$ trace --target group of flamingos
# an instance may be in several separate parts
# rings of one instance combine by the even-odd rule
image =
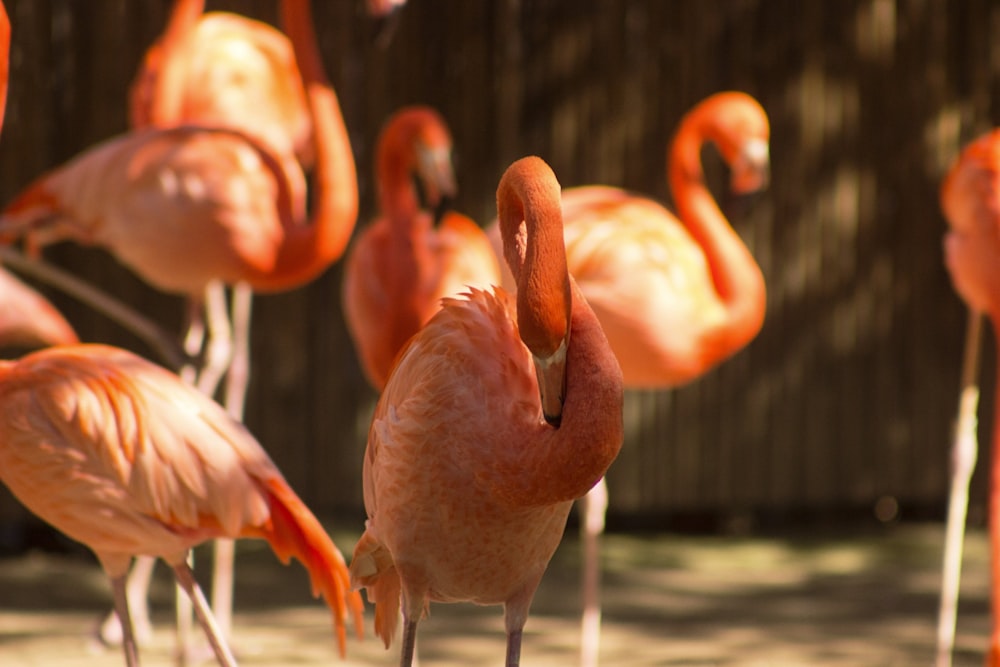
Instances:
[[[603,477],[623,444],[623,388],[667,388],[691,381],[746,346],[762,328],[765,311],[764,276],[704,184],[699,151],[710,141],[730,166],[732,191],[752,192],[767,185],[769,125],[761,105],[742,92],[711,95],[682,119],[669,152],[668,177],[678,216],[651,200],[606,185],[561,189],[551,169],[537,156],[517,160],[499,178],[496,221],[483,227],[455,212],[430,213],[456,190],[448,128],[438,114],[425,106],[402,109],[386,123],[377,147],[379,217],[354,235],[359,199],[352,151],[336,95],[325,76],[307,0],[282,0],[283,31],[230,13],[204,13],[204,0],[176,0],[166,30],[141,64],[130,98],[132,128],[43,175],[10,202],[0,217],[0,235],[22,242],[37,270],[42,247],[64,239],[103,247],[153,286],[190,300],[190,324],[182,343],[190,365],[176,374],[119,348],[78,343],[71,327],[44,300],[7,274],[0,274],[0,342],[50,346],[0,367],[0,479],[34,513],[92,549],[112,582],[114,613],[100,628],[105,641],[121,641],[128,666],[138,664],[138,646],[149,631],[145,594],[154,557],[171,565],[220,664],[235,665],[229,642],[232,549],[217,552],[212,613],[185,560],[191,547],[212,538],[263,537],[282,560],[300,559],[331,609],[342,655],[349,615],[362,636],[362,587],[375,605],[375,631],[388,647],[403,616],[402,666],[413,662],[417,624],[431,601],[504,605],[508,667],[519,664],[521,637],[532,597],[560,540],[573,502],[580,498],[585,560],[581,664],[596,665],[600,624],[598,550],[607,498]],[[366,377],[381,394],[372,420],[362,472],[367,523],[349,564],[240,420],[246,383],[250,293],[302,287],[342,257],[346,263],[343,290],[345,316]],[[942,201],[952,229],[946,240],[946,262],[961,297],[1000,326],[1000,175],[1000,134],[972,145],[946,180]],[[0,28],[4,96],[11,28],[4,13]],[[989,664],[1000,664],[1000,631],[993,631]],[[223,408],[212,399],[223,377],[227,383]],[[313,192],[307,203],[306,170],[311,170]]]

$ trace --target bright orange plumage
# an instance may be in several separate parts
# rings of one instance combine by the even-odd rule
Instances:
[[[5,270],[0,269],[0,347],[29,347],[72,344],[78,342],[78,338],[73,328],[56,308],[40,294]]]
[[[453,196],[455,187],[451,161],[451,140],[442,118],[428,107],[407,107],[394,114],[381,133],[377,155],[380,217],[358,234],[346,259],[343,298],[346,320],[369,383],[381,391],[400,348],[438,310],[441,298],[455,295],[471,286],[483,288],[500,282],[499,267],[486,234],[470,219],[449,211],[436,226],[429,212],[421,210],[412,177],[418,176],[431,206],[436,205],[442,196]]]
[[[52,348],[0,366],[0,478],[29,509],[71,537],[91,547],[112,579],[123,576],[133,555],[144,554],[161,557],[173,565],[181,563],[190,547],[213,537],[263,537],[281,558],[296,557],[308,568],[315,590],[323,594],[333,612],[342,651],[347,608],[354,612],[360,633],[361,603],[356,594],[348,593],[348,577],[343,558],[315,518],[294,494],[262,448],[241,424],[227,415],[221,407],[167,371],[124,350],[97,345]]]
[[[501,288],[492,293],[475,289],[463,297],[445,300],[442,308],[404,348],[375,410],[364,465],[365,503],[369,518],[351,564],[352,580],[366,587],[376,604],[376,631],[388,645],[393,633],[401,589],[405,605],[404,657],[411,648],[417,621],[429,600],[504,604],[508,638],[508,664],[516,664],[521,632],[535,588],[561,538],[571,503],[599,480],[622,444],[621,372],[596,319],[566,274],[561,238],[557,181],[548,166],[535,157],[512,164],[498,189],[498,206],[521,289],[516,313]],[[546,387],[563,387],[556,409],[543,420]],[[527,256],[512,248],[520,221],[527,227]]]
[[[239,129],[264,143],[280,155],[297,154],[304,162],[311,163],[313,151],[311,132],[312,126],[301,76],[292,46],[284,34],[267,24],[228,12],[203,13],[204,0],[176,0],[166,31],[147,52],[130,92],[130,121],[134,128],[175,126],[182,123]]]
[[[1000,331],[1000,130],[993,130],[970,143],[951,167],[942,185],[941,203],[949,228],[944,240],[945,263],[956,291],[972,311],[984,314],[992,320],[994,331]],[[993,419],[992,466],[989,497],[989,526],[991,549],[993,624],[985,663],[991,667],[1000,667],[1000,417],[1000,394],[997,394]]]

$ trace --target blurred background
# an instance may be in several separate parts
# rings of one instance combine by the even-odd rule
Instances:
[[[626,402],[627,437],[623,452],[609,473],[609,528],[742,532],[846,520],[860,524],[944,517],[952,421],[956,412],[965,315],[942,266],[939,183],[961,145],[994,125],[1000,99],[1000,6],[988,0],[716,0],[412,0],[379,32],[359,0],[312,3],[319,42],[350,131],[360,183],[360,228],[374,215],[373,147],[382,122],[401,105],[421,102],[438,108],[453,130],[460,193],[454,208],[485,225],[495,216],[494,192],[501,172],[511,161],[529,153],[546,158],[564,186],[600,183],[626,187],[669,203],[665,174],[666,149],[681,115],[708,94],[729,88],[755,95],[771,117],[771,188],[731,209],[731,221],[760,264],[769,290],[764,330],[745,350],[696,382],[674,391],[629,392]],[[312,510],[353,531],[362,525],[361,458],[375,396],[360,371],[340,310],[341,267],[338,263],[306,289],[255,299],[247,424]],[[126,131],[126,94],[144,51],[164,29],[170,0],[6,0],[13,28],[10,95],[0,150],[0,200],[6,202],[34,177],[101,140]],[[148,288],[103,251],[63,244],[45,256],[142,309],[172,331],[181,331],[182,301]],[[60,293],[43,288],[86,340],[116,343],[152,357],[152,352],[121,328]],[[273,0],[208,0],[206,9],[235,11],[275,24],[279,4]],[[993,417],[992,333],[985,347],[980,439],[986,443]],[[984,450],[972,487],[971,521],[983,522],[988,455]],[[714,192],[725,190],[725,167],[710,147],[703,156]],[[24,514],[3,490],[0,516],[9,521]]]

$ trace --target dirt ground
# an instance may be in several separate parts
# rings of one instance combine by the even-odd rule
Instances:
[[[742,538],[612,534],[604,541],[604,631],[602,639],[602,665],[609,667],[668,665],[783,667],[812,666],[926,666],[933,662],[943,528],[935,524],[903,524],[858,534]],[[86,639],[110,601],[108,585],[95,563],[79,554],[34,553],[0,560],[0,667],[91,667],[124,664],[119,650],[96,650]],[[397,644],[386,652],[375,637],[349,641],[347,661],[337,658],[327,609],[309,596],[307,576],[297,562],[284,568],[262,542],[242,541],[238,553],[234,647],[242,665],[397,665]],[[579,551],[575,535],[569,534],[555,557],[538,592],[525,633],[521,663],[527,667],[577,664]],[[421,623],[418,648],[422,665],[458,666],[503,665],[504,639],[500,608],[434,604],[430,618]],[[955,665],[980,665],[988,633],[988,555],[984,533],[974,531],[967,540]],[[143,666],[172,665],[171,587],[166,567],[160,567],[154,597],[154,619],[159,623],[152,643],[141,650]],[[335,542],[348,554],[357,536],[334,533]],[[206,565],[209,555],[199,551],[197,562]]]

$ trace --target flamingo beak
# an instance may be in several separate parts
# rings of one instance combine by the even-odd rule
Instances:
[[[730,188],[733,193],[744,194],[757,191],[767,186],[769,181],[769,147],[767,141],[762,139],[752,139],[742,145],[739,153],[731,166],[731,177]]]
[[[565,378],[567,342],[564,338],[558,350],[546,357],[532,356],[534,362],[543,415],[547,423],[556,428],[560,426],[562,415],[565,392]]]
[[[445,147],[434,147],[420,146],[417,151],[417,162],[416,169],[427,203],[431,208],[435,208],[445,199],[453,199],[457,193],[456,182],[452,165],[450,149]]]

